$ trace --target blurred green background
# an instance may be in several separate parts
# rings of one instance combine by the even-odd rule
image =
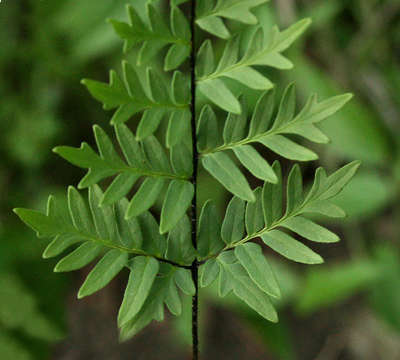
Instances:
[[[344,239],[340,244],[317,248],[327,261],[322,266],[308,267],[290,264],[276,257],[271,258],[283,289],[284,298],[278,305],[281,319],[278,325],[270,324],[232,298],[218,299],[211,288],[202,295],[201,324],[204,359],[363,360],[400,360],[400,255],[399,251],[400,203],[400,0],[276,0],[255,10],[262,26],[269,27],[275,22],[284,27],[303,17],[313,17],[313,26],[289,53],[296,67],[288,72],[271,72],[270,76],[282,86],[295,79],[301,100],[314,91],[323,98],[347,91],[355,93],[355,99],[338,115],[322,124],[332,141],[329,146],[317,149],[321,155],[319,162],[331,170],[352,159],[361,159],[364,163],[356,178],[337,200],[349,215],[345,222],[328,224]],[[66,185],[77,183],[83,172],[67,164],[50,151],[57,144],[78,146],[81,141],[92,142],[91,127],[95,122],[106,127],[110,117],[79,83],[83,76],[106,81],[109,67],[117,67],[122,58],[121,43],[105,20],[109,18],[125,19],[125,5],[129,0],[42,0],[3,0],[0,4],[0,326],[0,360],[153,359],[190,359],[189,314],[152,326],[127,343],[118,345],[115,321],[125,279],[120,278],[98,294],[81,301],[76,300],[76,290],[88,271],[65,276],[51,272],[56,260],[40,260],[46,242],[36,239],[35,234],[20,223],[10,210],[16,206],[43,208],[46,194],[63,191]],[[214,182],[204,178],[202,185],[214,192],[199,194],[203,198],[211,195],[225,201]],[[310,177],[317,164],[303,165],[303,172]],[[140,11],[145,0],[130,1]]]

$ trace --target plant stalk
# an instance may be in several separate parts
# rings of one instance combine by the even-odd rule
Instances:
[[[191,220],[192,228],[192,243],[195,249],[197,249],[197,178],[198,156],[197,148],[196,127],[196,78],[195,74],[196,62],[195,31],[196,0],[192,0],[191,5],[190,24],[192,37],[191,42],[190,71],[191,69],[191,122],[192,140],[193,172],[192,181],[194,188],[194,194],[192,202]],[[198,270],[199,264],[196,258],[193,262],[191,268],[192,278],[195,285],[195,293],[192,299],[192,354],[193,352],[192,360],[199,360],[198,319]]]

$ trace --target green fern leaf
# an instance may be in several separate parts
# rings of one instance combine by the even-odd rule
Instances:
[[[221,38],[226,39],[230,37],[230,33],[228,29],[221,18],[223,18],[238,21],[242,23],[253,25],[258,23],[257,19],[251,11],[251,9],[268,1],[269,0],[200,0],[197,4],[197,13],[196,22],[199,27],[208,32]]]
[[[130,266],[131,271],[130,275],[118,316],[118,325],[121,327],[134,318],[139,313],[148,296],[159,269],[159,263],[154,258],[139,256],[133,259]]]
[[[122,252],[118,250],[110,250],[96,265],[93,269],[89,274],[80,289],[78,293],[78,299],[88,296],[98,291],[104,287],[124,268],[128,261],[128,254]]]
[[[259,288],[236,258],[233,252],[225,252],[218,257],[217,260],[220,266],[220,278],[223,273],[227,279],[224,279],[225,284],[230,284],[231,288],[229,292],[233,291],[237,297],[244,301],[249,306],[266,319],[273,322],[277,322],[278,320],[277,314],[270,300],[268,295]]]
[[[154,320],[163,321],[165,306],[173,316],[183,313],[181,293],[197,298],[198,286],[206,287],[217,281],[218,294],[222,297],[232,293],[267,320],[276,322],[278,317],[271,300],[281,296],[279,287],[261,244],[287,259],[306,264],[320,264],[324,259],[302,242],[333,243],[340,240],[337,235],[309,218],[310,213],[339,218],[346,214],[331,201],[354,176],[360,163],[354,162],[329,175],[319,167],[308,191],[304,191],[302,174],[298,163],[293,166],[284,185],[282,170],[277,160],[271,166],[256,149],[263,146],[287,160],[308,161],[318,159],[317,155],[303,140],[321,144],[330,140],[317,126],[319,122],[336,113],[351,99],[349,93],[320,101],[313,94],[298,113],[294,83],[287,87],[276,109],[272,81],[260,67],[286,70],[294,66],[283,54],[310,25],[310,19],[302,20],[282,32],[275,26],[269,31],[259,25],[253,10],[268,0],[200,0],[189,9],[192,16],[190,25],[179,6],[189,0],[172,0],[167,7],[154,1],[143,1],[140,17],[136,11],[138,5],[128,6],[129,23],[110,20],[115,31],[125,41],[125,54],[135,61],[135,67],[127,61],[122,62],[122,76],[111,70],[108,84],[86,79],[82,82],[106,110],[115,110],[111,120],[118,143],[118,150],[108,135],[98,126],[93,126],[97,150],[85,143],[79,148],[60,146],[53,150],[72,164],[88,170],[77,187],[88,188],[88,199],[71,186],[65,198],[49,196],[46,213],[25,209],[15,209],[15,213],[41,237],[52,238],[43,255],[44,259],[62,255],[53,271],[59,272],[78,270],[97,260],[78,292],[78,299],[101,290],[126,267],[130,273],[118,317],[121,340],[129,339]],[[196,196],[199,191],[198,173],[212,176],[233,195],[228,204],[222,222],[212,199],[205,200],[197,220]],[[253,112],[249,110],[238,84],[260,94]],[[191,34],[191,27],[196,26],[226,41],[205,38],[199,49],[195,41],[202,35]],[[231,34],[231,21],[254,26],[241,33]],[[229,113],[224,122],[220,122],[210,103]],[[252,189],[247,176],[252,175],[263,182],[263,186]],[[190,72],[184,73],[177,70],[190,57]],[[133,127],[135,134],[124,124],[135,116]],[[162,66],[155,57],[165,54]],[[156,137],[162,132],[166,134],[162,142]],[[99,186],[100,182],[106,182],[104,193]],[[153,206],[162,203],[160,214]],[[161,13],[162,8],[168,13],[166,19]]]
[[[127,52],[135,45],[139,44],[141,47],[137,61],[137,66],[145,65],[164,48],[168,46],[169,48],[164,64],[164,71],[173,70],[180,66],[190,55],[191,46],[190,42],[191,36],[189,24],[186,18],[181,11],[176,5],[171,7],[170,20],[169,27],[153,5],[147,4],[147,15],[150,26],[144,24],[132,6],[127,7],[130,23],[126,23],[114,20],[110,21],[119,37],[125,41],[124,51]]]
[[[202,164],[204,168],[224,186],[228,190],[242,199],[247,200],[254,201],[254,196],[246,179],[239,169],[228,155],[222,152],[218,152],[214,153],[208,154],[202,158]]]
[[[192,296],[195,294],[195,285],[194,285],[190,270],[189,270],[181,268],[176,270],[174,278],[175,278],[175,282],[182,292],[187,295]]]
[[[275,278],[275,276],[270,267],[265,257],[262,253],[261,247],[257,244],[251,243],[247,243],[235,248],[235,256],[246,270],[251,279],[255,282],[262,291],[273,297],[280,298],[280,290]]]
[[[321,257],[306,246],[289,235],[278,230],[272,230],[266,234],[260,235],[265,244],[271,248],[278,253],[287,258],[294,261],[306,264],[318,264],[323,263],[323,259]]]
[[[349,182],[359,166],[359,162],[350,163],[328,177],[322,169],[318,169],[312,186],[308,193],[304,196],[300,170],[296,164],[292,169],[287,183],[287,192],[286,211],[283,213],[283,194],[281,172],[279,162],[274,162],[273,168],[278,177],[278,184],[265,183],[262,192],[258,187],[254,192],[256,201],[247,203],[234,196],[228,206],[221,232],[221,238],[226,244],[222,253],[230,249],[235,249],[258,237],[262,238],[265,243],[275,251],[292,260],[309,264],[319,263],[323,261],[320,256],[288,234],[281,232],[280,228],[289,230],[311,241],[325,243],[338,242],[339,238],[335,234],[305,217],[309,212],[316,212],[320,214],[336,216],[343,211],[336,207],[332,210],[332,205],[329,200],[333,196],[338,194],[337,190]],[[206,269],[212,274],[202,273],[205,279],[210,278],[206,283],[211,283],[216,272],[211,263]],[[223,289],[222,293],[234,288],[227,282],[227,289]],[[339,177],[344,179],[338,187],[336,181]],[[241,252],[242,259],[245,257],[242,250],[236,250]],[[206,259],[216,256],[211,253]],[[249,265],[241,264],[247,269]],[[220,277],[228,275],[220,273]]]
[[[233,194],[248,200],[243,193],[239,195],[238,190],[234,189],[224,174],[222,166],[216,167],[210,167],[210,158],[215,158],[215,155],[228,150],[232,150],[238,160],[251,174],[260,179],[268,182],[275,183],[277,179],[270,165],[254,148],[252,144],[259,143],[285,158],[292,160],[305,161],[311,161],[319,158],[315,153],[302,145],[298,144],[286,137],[287,134],[296,134],[315,142],[320,142],[321,137],[326,138],[314,124],[323,120],[337,112],[351,99],[352,95],[348,94],[338,96],[319,102],[312,96],[297,116],[295,112],[295,96],[294,85],[290,85],[286,90],[280,104],[277,114],[273,120],[273,96],[271,92],[262,94],[259,99],[251,120],[247,119],[245,110],[239,115],[230,113],[226,120],[222,139],[209,131],[216,129],[217,123],[215,115],[208,106],[204,107],[201,114],[197,131],[199,136],[198,149],[202,159],[203,166]],[[226,158],[230,168],[234,169],[236,175],[240,171],[230,158],[218,156],[217,158]],[[318,138],[314,137],[315,132],[310,131],[310,125],[319,133]],[[247,108],[245,102],[241,100],[243,109]]]
[[[280,69],[289,69],[293,66],[281,53],[289,47],[306,29],[310,24],[310,19],[304,19],[281,33],[276,27],[274,28],[268,41],[264,41],[264,35],[262,29],[258,29],[254,34],[246,50],[242,55],[240,52],[240,37],[237,36],[230,39],[226,45],[224,52],[217,66],[214,65],[213,51],[211,46],[211,42],[207,40],[200,49],[198,55],[200,64],[197,74],[197,88],[200,93],[222,109],[238,114],[241,112],[240,104],[229,89],[224,83],[224,79],[228,78],[235,80],[248,87],[257,90],[270,90],[273,86],[272,82],[266,77],[251,67],[254,66],[265,66],[274,67]],[[218,96],[217,88],[220,88],[224,95],[229,101],[222,99],[222,96]]]
[[[220,238],[221,226],[221,222],[218,216],[216,207],[214,203],[210,200],[204,204],[200,214],[199,221],[199,225],[197,231],[197,245],[198,252],[201,258],[205,258],[210,254],[216,254],[224,248],[224,244]]]
[[[201,270],[200,283],[201,287],[207,287],[211,285],[217,278],[219,274],[220,270],[219,266],[216,260],[217,259],[210,259],[205,262],[205,264],[199,269]]]
[[[183,217],[191,203],[192,199],[194,195],[194,188],[192,183],[185,181],[174,180],[170,182],[164,201],[161,212],[160,231],[161,233],[165,233],[172,229],[179,221]]]
[[[270,301],[269,296],[280,297],[280,291],[273,272],[261,250],[260,246],[249,241],[260,237],[266,245],[279,254],[291,260],[307,264],[319,264],[324,261],[319,255],[289,234],[277,229],[282,228],[293,232],[309,240],[316,242],[335,242],[340,239],[330,231],[303,216],[310,211],[336,215],[337,211],[325,211],[331,208],[330,198],[351,179],[360,164],[356,162],[347,165],[328,177],[322,169],[318,169],[312,186],[307,195],[303,195],[303,188],[300,170],[297,165],[293,167],[290,173],[287,186],[287,199],[286,210],[283,215],[281,172],[279,162],[274,162],[273,168],[278,178],[277,184],[265,183],[262,193],[260,187],[254,191],[256,199],[254,203],[248,202],[245,213],[244,208],[245,202],[234,196],[228,206],[221,234],[226,244],[222,252],[217,256],[210,254],[201,268],[200,285],[206,287],[213,283],[219,277],[218,291],[220,296],[225,296],[232,291],[262,316],[271,321],[277,321],[276,313]],[[344,180],[337,186],[338,177]]]
[[[102,103],[106,110],[118,108],[111,120],[111,124],[120,124],[126,122],[134,115],[140,112],[144,111],[143,117],[150,120],[152,116],[145,114],[150,111],[153,116],[156,110],[159,118],[169,116],[171,113],[184,111],[189,107],[189,102],[181,103],[175,102],[181,98],[177,93],[177,87],[158,74],[152,68],[147,68],[145,84],[141,83],[135,69],[127,62],[123,62],[123,82],[118,76],[115,71],[110,71],[110,82],[109,84],[87,79],[81,81],[86,86],[93,97]],[[187,83],[180,92],[186,88]]]
[[[329,216],[332,205],[329,200],[338,194],[340,189],[351,180],[360,164],[357,162],[350,163],[328,177],[319,175],[324,173],[320,168],[316,173],[313,185],[306,196],[303,193],[301,175],[299,167],[296,164],[292,169],[288,180],[287,189],[286,210],[283,215],[282,207],[283,194],[280,168],[279,163],[275,162],[273,167],[278,176],[279,180],[277,184],[265,183],[262,193],[262,203],[264,216],[263,227],[259,230],[255,230],[260,226],[254,227],[254,217],[249,216],[245,216],[241,208],[229,206],[226,213],[226,220],[237,225],[246,222],[247,235],[239,240],[236,236],[234,241],[228,242],[225,248],[231,248],[244,243],[256,237],[267,235],[278,228],[282,227],[290,230],[312,241],[321,242],[335,242],[340,239],[331,232],[303,216],[308,213],[315,212]],[[279,243],[282,238],[278,230],[275,242]],[[339,186],[333,179],[337,179],[339,176],[343,180]],[[257,200],[256,203],[249,202],[247,206],[257,206]],[[259,197],[259,188],[255,190],[256,197]],[[336,216],[339,211],[335,211],[332,215]],[[325,205],[328,210],[325,210]]]
[[[173,314],[178,315],[181,310],[181,303],[177,291],[177,286],[186,294],[193,294],[194,286],[189,271],[182,268],[178,270],[177,266],[190,266],[196,254],[191,242],[190,222],[186,216],[171,231],[167,242],[164,236],[159,234],[159,227],[153,216],[148,211],[136,218],[125,220],[124,216],[129,202],[124,198],[114,205],[98,206],[103,193],[95,186],[89,189],[89,208],[79,192],[70,186],[68,193],[67,201],[50,196],[46,214],[26,209],[15,209],[15,213],[42,237],[55,237],[43,254],[47,257],[55,257],[76,244],[80,244],[58,262],[54,270],[60,272],[80,269],[99,257],[99,261],[89,274],[79,291],[78,296],[80,298],[90,295],[104,287],[126,266],[131,270],[131,274],[120,311],[119,320],[122,338],[132,331],[133,322],[137,326],[153,319],[160,319],[161,306],[164,302]],[[168,268],[168,272],[160,287],[158,275],[163,276]]]
[[[63,198],[50,196],[46,214],[26,209],[15,209],[16,214],[42,237],[53,237],[54,239],[43,253],[45,258],[57,256],[76,244],[81,244],[68,255],[61,260],[56,266],[56,271],[70,271],[78,269],[86,265],[105,251],[118,250],[121,254],[150,256],[162,261],[170,261],[179,264],[190,265],[195,255],[189,234],[182,236],[178,244],[186,252],[184,257],[177,259],[168,259],[167,242],[165,236],[159,234],[159,225],[149,212],[145,212],[138,217],[125,220],[124,216],[129,202],[124,198],[114,205],[108,205],[98,206],[103,193],[97,185],[89,189],[89,195],[90,209],[78,191],[70,187],[68,193],[68,209]]]
[[[180,315],[182,305],[178,294],[177,283],[185,289],[185,291],[192,291],[192,286],[188,281],[187,274],[183,276],[186,278],[182,281],[182,274],[176,274],[180,271],[168,264],[162,263],[164,264],[160,264],[159,275],[155,279],[148,295],[140,310],[135,317],[122,326],[120,334],[120,339],[124,341],[132,337],[145,327],[153,320],[160,321],[164,320],[164,304],[166,305],[171,313],[175,315]]]
[[[125,157],[125,161],[118,155],[106,133],[98,126],[94,127],[99,154],[98,156],[85,142],[79,149],[64,146],[55,148],[54,152],[73,164],[85,168],[89,168],[88,173],[79,184],[79,188],[86,188],[105,178],[117,175],[99,202],[102,204],[110,205],[124,197],[141,177],[146,178],[132,198],[126,212],[126,217],[130,218],[139,215],[150,208],[159,197],[166,183],[172,180],[177,180],[185,184],[189,184],[190,173],[176,173],[175,169],[180,171],[191,170],[180,165],[185,158],[190,162],[190,151],[180,155],[179,166],[174,165],[177,159],[171,156],[169,161],[164,150],[153,135],[142,141],[137,141],[127,127],[122,124],[115,127],[118,140]],[[172,223],[172,227],[176,224]]]
[[[168,234],[167,243],[167,247],[165,255],[166,258],[176,263],[187,264],[191,264],[196,257],[196,252],[193,246],[192,241],[191,223],[187,215],[184,215],[181,219],[177,224]]]
[[[254,233],[262,229],[264,225],[263,211],[262,198],[262,188],[259,187],[254,190],[254,194],[257,201],[247,203],[245,215],[245,224],[247,233]]]
[[[222,225],[221,232],[221,237],[225,244],[229,245],[234,243],[242,239],[245,229],[245,208],[246,204],[245,201],[237,197],[233,197],[229,203],[227,208],[225,217]]]

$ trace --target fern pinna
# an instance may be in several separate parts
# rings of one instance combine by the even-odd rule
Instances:
[[[60,146],[53,151],[71,163],[88,171],[78,185],[80,191],[71,186],[65,197],[49,197],[46,213],[19,208],[14,212],[41,237],[53,238],[43,254],[46,259],[64,254],[55,267],[56,272],[78,270],[99,258],[77,294],[79,298],[90,295],[104,287],[126,267],[130,273],[118,318],[121,340],[129,339],[154,320],[161,321],[164,317],[164,304],[174,316],[182,312],[181,292],[193,297],[193,324],[194,358],[198,358],[197,339],[197,299],[199,288],[209,286],[216,281],[220,297],[233,293],[266,319],[274,322],[279,319],[270,298],[280,298],[280,289],[262,248],[262,244],[290,260],[307,264],[321,264],[322,258],[302,242],[299,237],[315,242],[329,243],[340,240],[335,234],[311,220],[309,213],[341,218],[345,213],[331,201],[351,179],[360,163],[354,162],[329,175],[321,168],[317,169],[314,180],[308,191],[304,191],[300,165],[293,165],[285,184],[279,160],[270,165],[257,149],[265,147],[281,158],[300,162],[317,160],[317,154],[304,145],[304,140],[322,144],[329,141],[316,124],[338,111],[352,96],[347,94],[320,101],[313,96],[298,110],[294,83],[288,86],[279,102],[275,99],[274,85],[263,70],[267,67],[283,70],[294,66],[282,53],[308,28],[310,20],[303,20],[283,31],[261,27],[253,10],[259,6],[265,6],[266,0],[192,0],[172,0],[167,4],[154,1],[147,5],[143,17],[132,6],[128,6],[129,23],[110,21],[116,32],[125,42],[121,76],[111,70],[109,84],[83,79],[89,91],[108,110],[115,109],[111,121],[118,145],[100,126],[93,126],[97,150],[85,143],[79,148]],[[197,207],[198,167],[217,180],[232,196],[222,220],[212,199]],[[259,94],[254,108],[247,105],[246,96],[238,96],[238,85]],[[252,189],[248,181],[251,176],[261,185]],[[159,215],[153,206],[159,201],[163,203]],[[235,32],[235,23],[242,23],[241,32]],[[165,54],[165,61],[159,62],[159,54]],[[197,47],[195,39],[204,39]],[[167,7],[169,16],[163,14]]]

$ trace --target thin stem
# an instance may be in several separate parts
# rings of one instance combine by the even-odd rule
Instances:
[[[191,75],[191,119],[192,141],[193,165],[193,174],[192,181],[195,190],[192,202],[192,211],[191,215],[192,231],[192,243],[195,249],[197,249],[197,178],[198,156],[197,148],[196,129],[196,78],[195,74],[196,62],[195,33],[195,24],[196,0],[191,0],[191,9],[190,22],[192,38],[191,41],[192,46],[190,59]],[[199,265],[196,258],[193,262],[191,270],[193,281],[195,285],[195,294],[192,299],[192,328],[193,360],[199,360],[198,337],[198,269]]]
[[[99,238],[92,237],[92,236],[79,231],[74,231],[73,234],[77,234],[82,240],[91,241],[98,244],[99,242],[103,246],[108,248],[115,249],[134,255],[143,256],[150,256],[156,259],[161,262],[167,263],[180,268],[190,269],[193,267],[182,263],[173,261],[163,258],[161,254],[148,253],[140,249],[130,248],[120,245],[114,243],[110,240]]]
[[[266,132],[249,137],[247,137],[241,140],[229,143],[224,144],[211,149],[207,149],[203,151],[199,154],[200,157],[205,156],[212,153],[229,150],[239,146],[244,145],[251,143],[257,142],[261,142],[269,137],[276,135],[288,133],[290,134],[289,130],[293,126],[298,124],[301,112],[300,114],[296,116],[293,120],[276,128],[272,128]]]
[[[266,226],[260,230],[252,234],[248,234],[247,236],[240,240],[236,242],[227,245],[220,251],[216,254],[214,254],[205,258],[200,262],[197,263],[200,265],[204,264],[208,260],[212,258],[216,258],[222,253],[229,250],[233,249],[238,246],[246,243],[265,234],[282,226],[286,220],[293,218],[304,213],[304,208],[308,205],[312,203],[312,201],[308,202],[308,204],[306,199],[303,204],[293,212],[289,214],[286,214],[268,226]]]

